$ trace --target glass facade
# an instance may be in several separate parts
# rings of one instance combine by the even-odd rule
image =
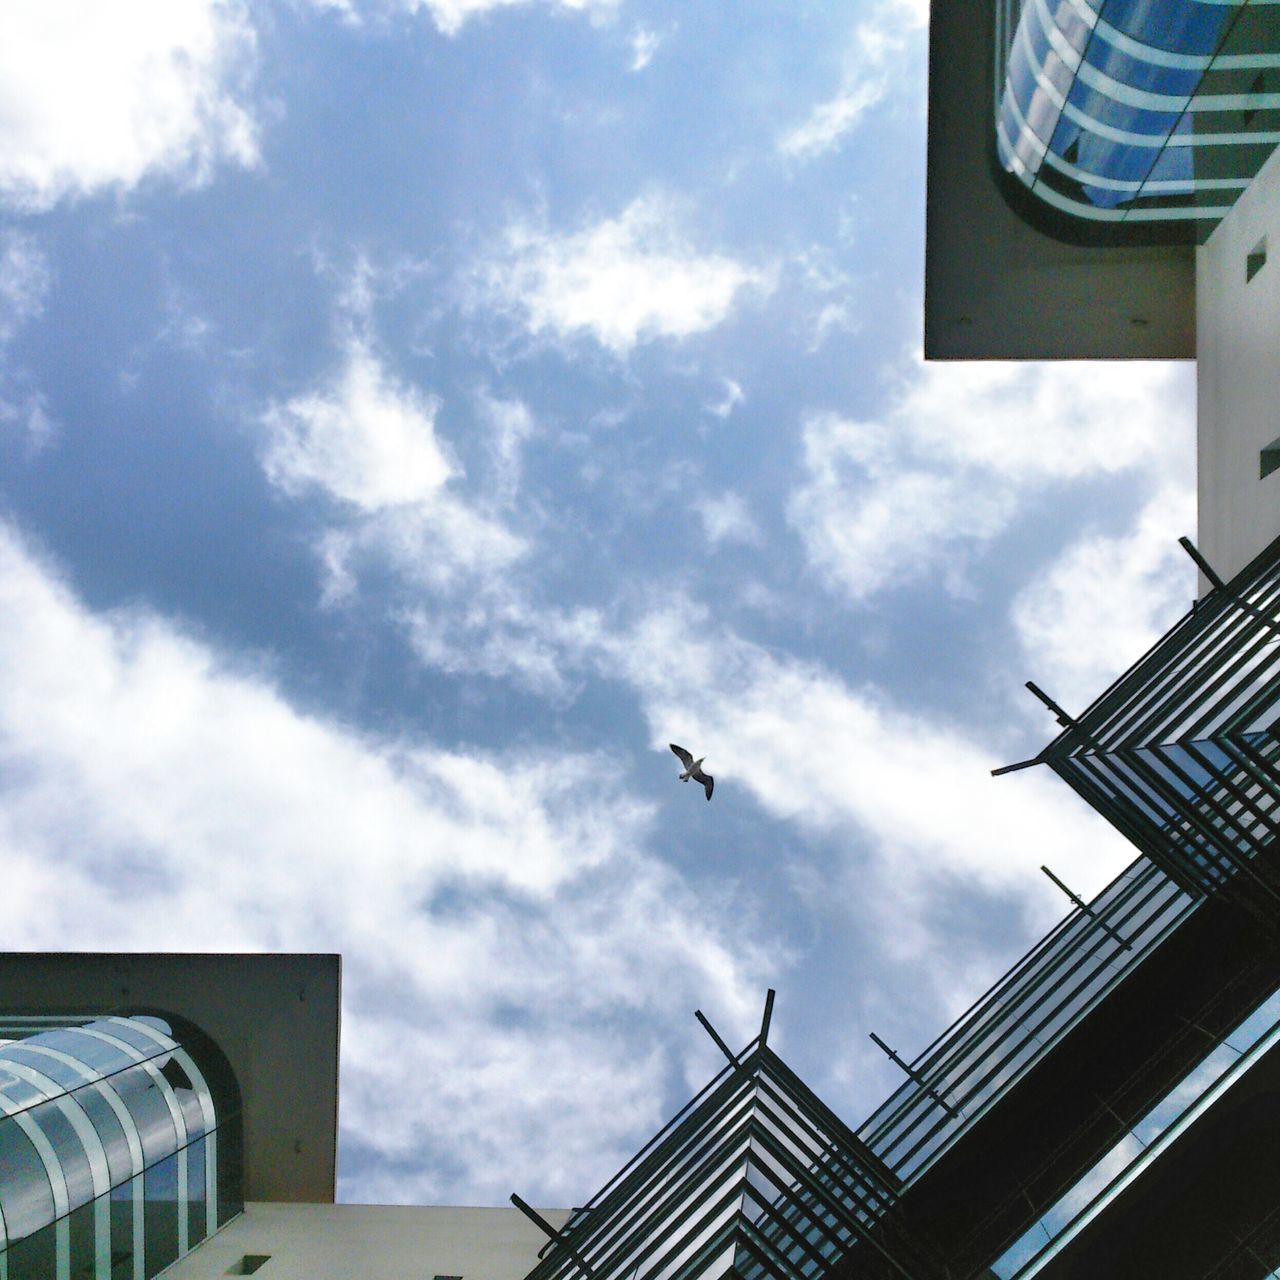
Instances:
[[[242,1209],[239,1091],[224,1058],[198,1030],[170,1017],[103,1017],[39,1030],[0,1026],[0,1138],[0,1280],[149,1280]]]
[[[1094,225],[1085,238],[1203,239],[1222,218],[1280,140],[1280,7],[1242,0],[997,0],[995,146],[1001,170],[1033,195],[1050,227]]]
[[[1233,1085],[1280,1042],[1280,995],[1277,991],[1204,1055],[1198,1064],[1134,1124],[1078,1180],[1072,1187],[990,1266],[998,1280],[1031,1280],[1124,1191]]]

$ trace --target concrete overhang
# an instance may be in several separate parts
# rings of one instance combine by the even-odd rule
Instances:
[[[0,1014],[21,1016],[150,1013],[179,1015],[202,1029],[226,1055],[240,1086],[243,1109],[246,1201],[334,1202],[336,1177],[341,957],[336,955],[129,953],[0,953]]]
[[[1066,243],[1031,227],[1006,201],[997,183],[993,139],[995,58],[993,43],[995,0],[933,0],[930,22],[928,157],[926,228],[925,357],[931,359],[1150,359],[1195,358],[1195,252],[1192,244],[1102,247]]]

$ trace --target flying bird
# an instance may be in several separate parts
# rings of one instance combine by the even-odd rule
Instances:
[[[691,778],[704,786],[707,800],[711,800],[714,784],[713,777],[703,772],[701,766],[705,757],[695,760],[690,752],[672,742],[669,747],[679,759],[684,767],[684,771],[680,776],[680,781],[687,781]]]

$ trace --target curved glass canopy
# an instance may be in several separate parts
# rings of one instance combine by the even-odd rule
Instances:
[[[239,1094],[224,1058],[195,1028],[170,1018],[108,1016],[66,1026],[51,1018],[47,1028],[13,1030],[0,1023],[0,1280],[148,1280],[221,1226],[240,1209]]]
[[[1002,170],[1036,197],[1050,229],[1093,223],[1095,238],[1204,239],[1226,213],[1280,140],[1280,2],[1264,0],[997,0],[995,146]]]

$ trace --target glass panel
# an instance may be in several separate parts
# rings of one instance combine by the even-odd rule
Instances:
[[[71,1213],[69,1224],[70,1248],[70,1274],[73,1280],[95,1280],[96,1273],[95,1222],[95,1204],[91,1202],[79,1207]]]
[[[75,1101],[84,1111],[101,1139],[107,1158],[109,1180],[113,1186],[132,1177],[136,1172],[124,1131],[115,1113],[100,1090],[105,1086],[92,1086],[76,1092]]]
[[[146,1275],[150,1278],[177,1259],[178,1250],[177,1156],[173,1155],[149,1168],[144,1175]]]
[[[243,1210],[243,1157],[241,1128],[238,1124],[221,1124],[216,1132],[218,1210],[217,1215],[218,1226],[223,1225]]]
[[[132,1061],[123,1051],[95,1037],[86,1035],[77,1027],[41,1033],[40,1042],[70,1055],[99,1073],[104,1074],[121,1069]]]
[[[80,1139],[69,1121],[56,1104],[46,1104],[29,1114],[51,1142],[66,1184],[69,1208],[74,1208],[93,1199],[94,1189],[90,1164]]]
[[[113,1188],[110,1197],[111,1245],[112,1280],[133,1280],[133,1266],[134,1180]]]
[[[151,1074],[145,1067],[137,1066],[113,1077],[112,1082],[134,1119],[142,1143],[145,1161],[149,1163],[172,1154],[177,1148],[177,1138],[172,1117],[164,1097]]]
[[[35,1232],[54,1219],[54,1199],[43,1162],[31,1141],[12,1117],[0,1118],[0,1169],[5,1169],[5,1177],[0,1180],[0,1202],[11,1241],[20,1239]]]
[[[192,1248],[205,1238],[206,1230],[205,1141],[201,1137],[187,1148],[187,1178],[188,1200],[187,1213],[188,1245]]]
[[[8,1252],[9,1280],[52,1280],[56,1275],[56,1228],[50,1224],[33,1235],[10,1246]]]

